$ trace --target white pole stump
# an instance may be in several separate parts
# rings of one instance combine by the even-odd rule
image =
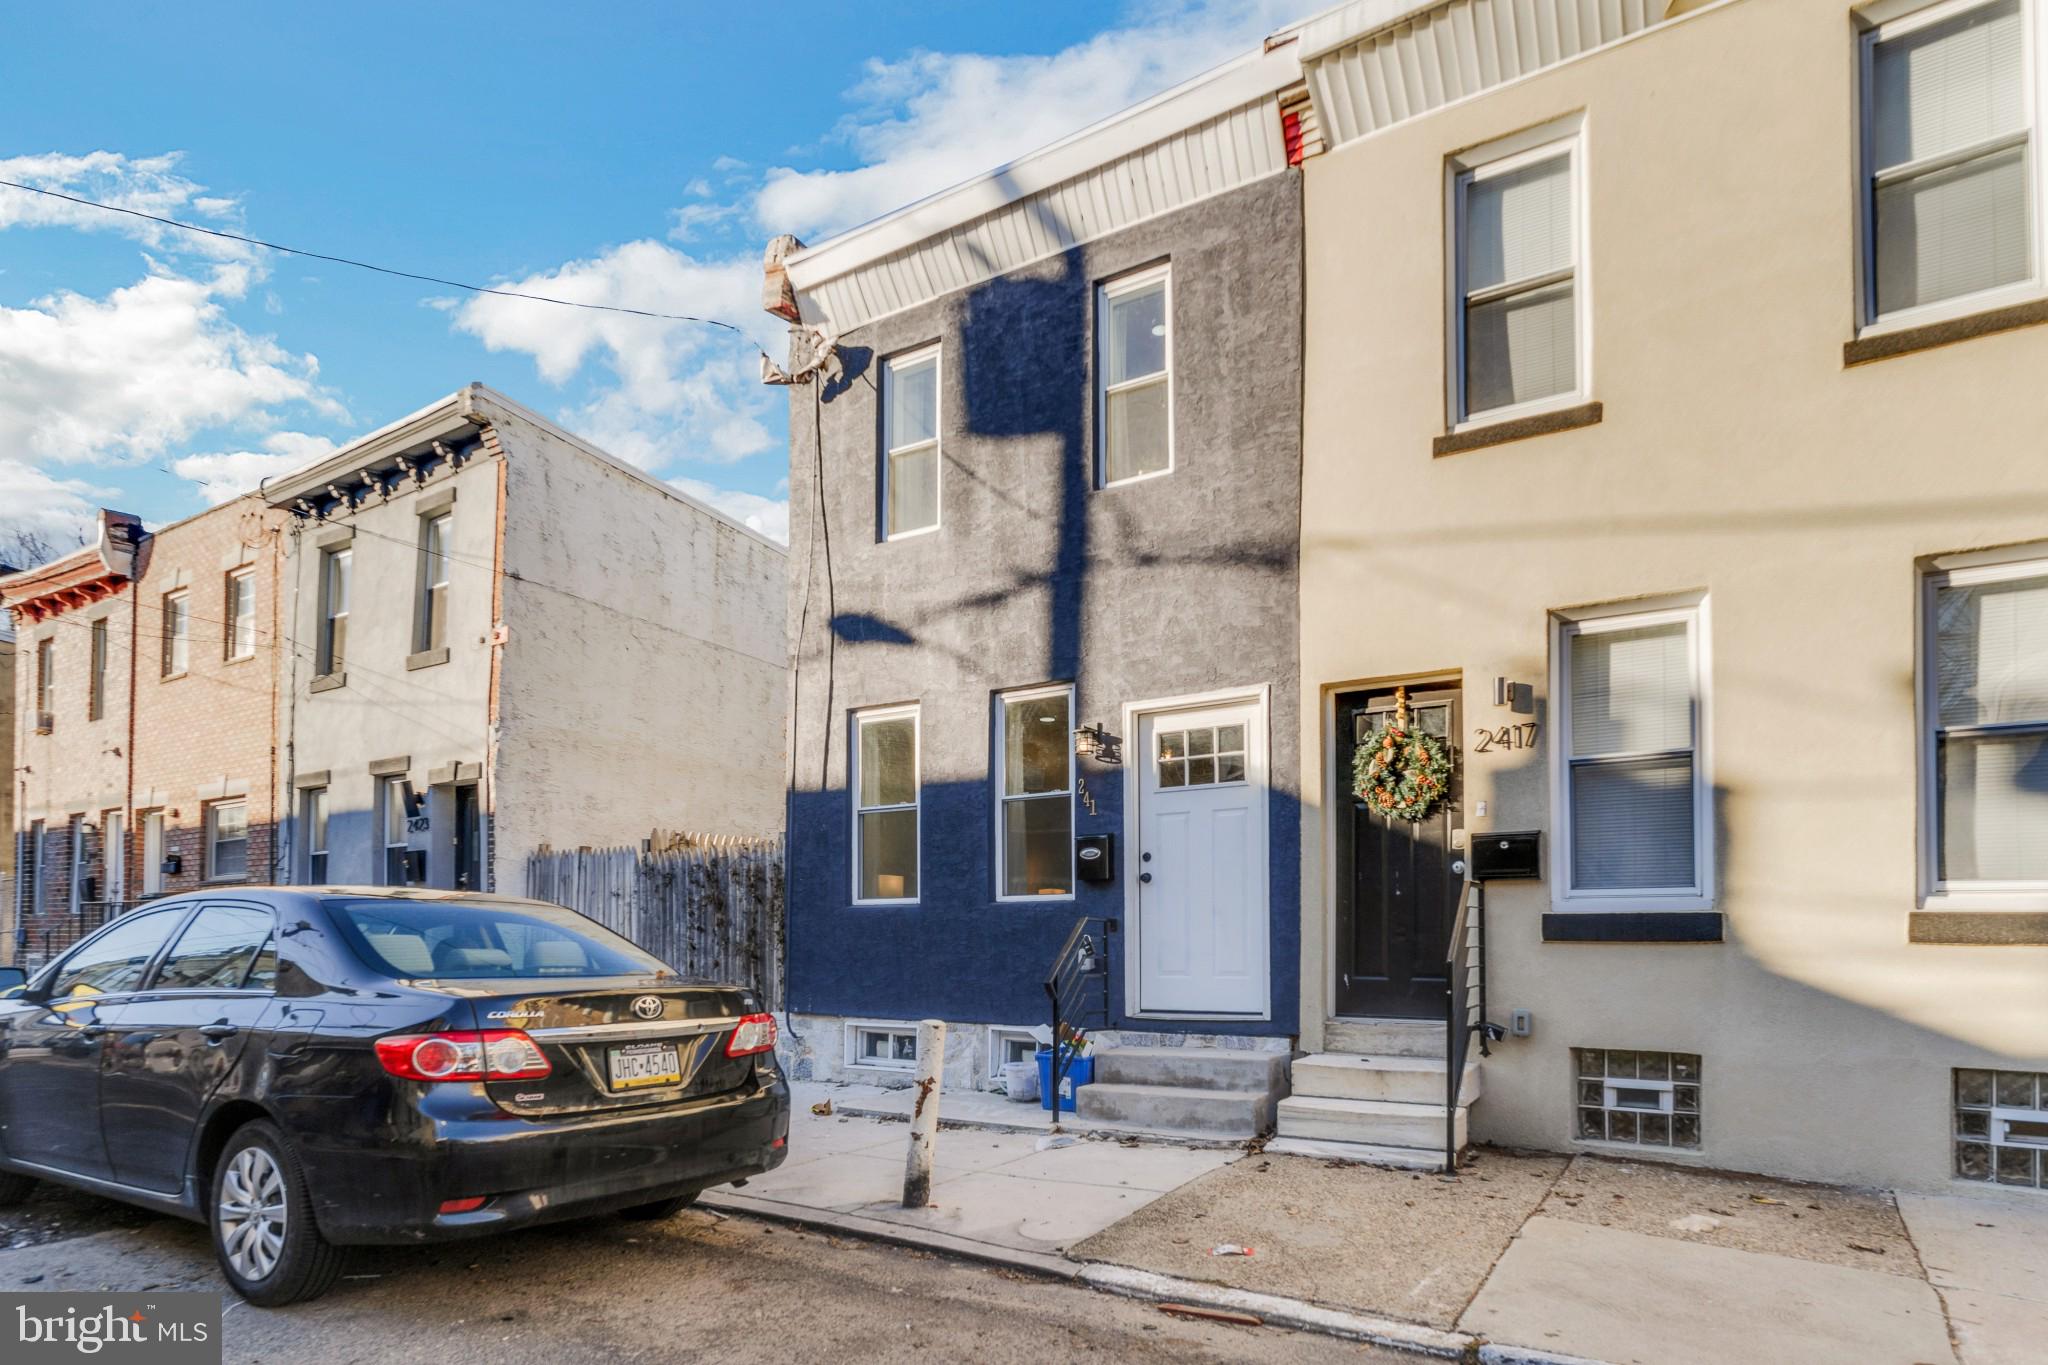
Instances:
[[[917,1069],[902,1201],[903,1208],[921,1208],[929,1205],[938,1125],[946,1030],[944,1021],[928,1019],[920,1022],[918,1029]]]

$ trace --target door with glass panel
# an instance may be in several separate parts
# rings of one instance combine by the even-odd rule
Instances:
[[[1459,694],[1454,688],[1409,691],[1410,725],[1445,742],[1453,763],[1450,793],[1424,820],[1414,822],[1373,809],[1354,795],[1351,776],[1357,752],[1378,742],[1399,704],[1393,689],[1339,693],[1335,703],[1336,738],[1333,769],[1336,1014],[1367,1018],[1441,1018],[1445,988],[1444,961],[1463,886],[1453,832],[1462,825],[1462,764],[1459,745]]]
[[[1140,715],[1134,761],[1138,767],[1135,851],[1136,907],[1132,950],[1137,964],[1135,1013],[1205,1016],[1263,1016],[1269,1007],[1268,939],[1267,765],[1264,708],[1249,702]]]

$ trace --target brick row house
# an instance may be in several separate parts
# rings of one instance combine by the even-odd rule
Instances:
[[[37,958],[139,899],[202,887],[273,882],[525,890],[525,857],[543,848],[634,845],[656,829],[752,836],[779,830],[783,804],[783,549],[481,386],[470,386],[265,488],[153,533],[130,515],[103,511],[94,544],[50,564],[0,578],[23,661],[15,686],[15,931],[5,949]]]
[[[2048,1187],[2048,465],[2039,451],[2048,337],[2048,214],[2041,137],[2048,8],[2038,0],[1356,0],[1275,35],[1242,60],[979,179],[824,242],[770,247],[770,310],[790,318],[794,687],[790,987],[799,1074],[904,1082],[922,1016],[949,1020],[949,1084],[987,1084],[1050,1018],[1044,981],[1077,923],[1108,998],[1078,1118],[1233,1134],[1275,1130],[1276,1150],[1431,1167],[1473,1140],[1902,1187]]]

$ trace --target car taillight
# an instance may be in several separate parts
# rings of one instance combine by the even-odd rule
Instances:
[[[776,1026],[772,1015],[763,1013],[744,1016],[729,1039],[725,1052],[726,1057],[739,1057],[767,1051],[773,1048],[776,1040]]]
[[[465,1082],[540,1078],[551,1074],[551,1067],[544,1053],[529,1035],[520,1030],[450,1031],[426,1035],[402,1035],[378,1039],[374,1045],[380,1063],[388,1073],[402,1078],[433,1082]]]

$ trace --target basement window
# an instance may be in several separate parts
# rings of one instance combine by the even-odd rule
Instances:
[[[1579,1140],[1617,1142],[1649,1147],[1697,1149],[1701,1146],[1701,1059],[1695,1054],[1581,1048],[1574,1049],[1575,1135]]]
[[[905,1070],[913,1069],[917,1059],[917,1036],[915,1028],[883,1025],[854,1025],[849,1029],[848,1060],[850,1066]]]
[[[989,1074],[991,1080],[1002,1081],[1005,1064],[1034,1061],[1038,1048],[1037,1040],[1028,1029],[992,1026],[989,1031]]]
[[[2048,1073],[1958,1068],[1954,1073],[1954,1174],[1961,1179],[2035,1188],[2048,1188]]]

